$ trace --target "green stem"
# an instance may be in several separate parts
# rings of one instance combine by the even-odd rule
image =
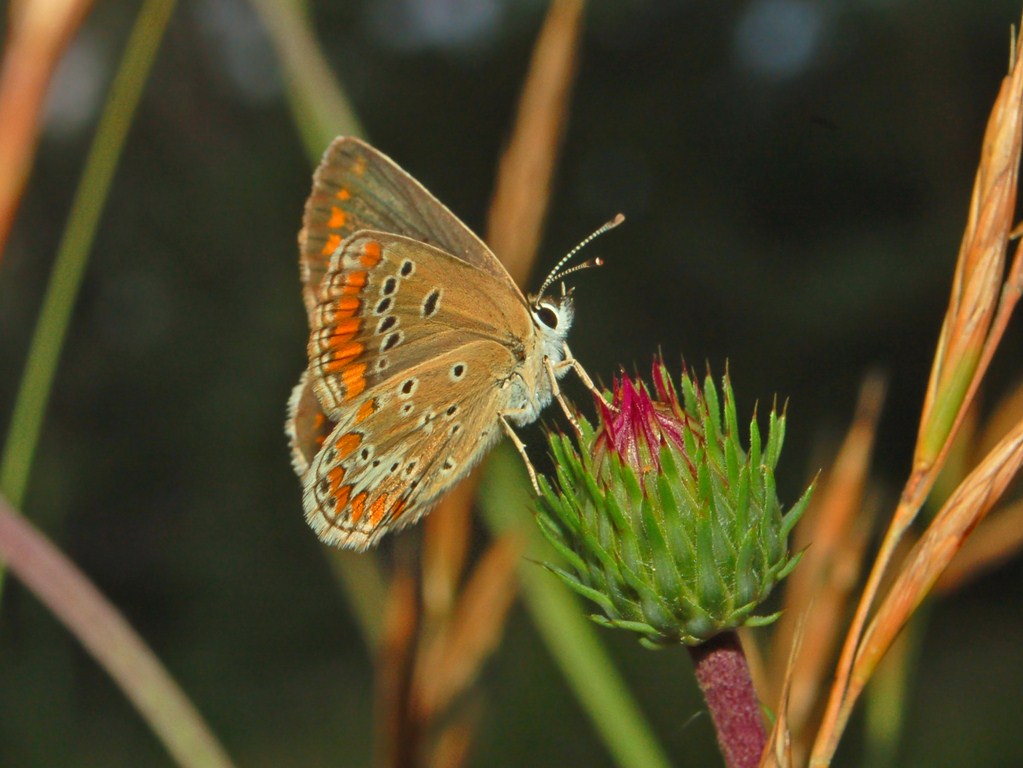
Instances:
[[[307,4],[301,0],[250,0],[269,35],[277,54],[286,85],[285,90],[296,126],[301,135],[308,154],[316,163],[332,138],[338,135],[364,136],[364,132],[341,86],[324,57],[309,16]]]
[[[21,380],[0,464],[0,488],[15,508],[21,508],[53,382],[98,222],[108,196],[109,188],[143,89],[176,0],[146,0],[134,25],[98,125],[74,199],[46,291]],[[0,592],[2,596],[3,571],[0,567]]]

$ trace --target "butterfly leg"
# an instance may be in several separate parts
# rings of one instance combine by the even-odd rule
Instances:
[[[572,425],[577,435],[581,435],[582,431],[577,418],[575,414],[569,406],[561,391],[557,380],[556,367],[546,355],[543,360],[545,369],[549,378],[553,396],[557,401],[568,419]],[[572,365],[569,360],[564,360],[559,362],[557,368],[563,369]]]
[[[606,402],[606,398],[603,392],[598,389],[580,362],[574,357],[566,342],[563,346],[565,358],[559,363],[558,368],[569,367],[573,368],[582,382],[590,391],[593,395]],[[607,403],[608,407],[615,411],[619,409],[612,403]]]
[[[506,433],[520,454],[525,464],[530,481],[536,495],[539,496],[541,492],[537,479],[536,472],[526,452],[526,446],[516,433],[511,425],[508,421],[507,416],[516,412],[513,411],[500,414],[500,421]]]
[[[567,367],[573,368],[579,378],[586,388],[595,396],[606,401],[605,395],[596,386],[580,362],[574,357],[566,342],[563,347],[565,357],[559,364],[558,368]],[[607,403],[612,409],[617,410],[613,404]]]

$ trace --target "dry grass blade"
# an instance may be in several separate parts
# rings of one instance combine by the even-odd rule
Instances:
[[[419,614],[416,602],[416,584],[407,567],[399,566],[392,580],[378,655],[376,660],[375,689],[377,736],[377,765],[397,767],[418,765],[419,760],[421,731],[419,722],[412,717],[409,703],[412,697],[413,667],[417,634],[419,627]]]
[[[523,540],[515,534],[505,534],[494,542],[474,570],[465,587],[451,620],[437,636],[432,638],[417,665],[417,705],[422,720],[428,721],[441,712],[472,683],[489,654],[497,647],[503,630],[505,619],[517,592],[516,570],[524,548]]]
[[[10,3],[6,40],[0,72],[0,261],[34,157],[45,98],[54,70],[67,45],[92,6],[91,0],[22,0]]]
[[[439,621],[452,610],[467,558],[470,540],[472,503],[479,484],[479,475],[475,472],[446,494],[440,506],[425,519],[424,529],[422,562],[424,611],[429,621]]]
[[[781,686],[773,725],[768,737],[760,763],[760,768],[789,768],[793,765],[792,734],[788,717],[790,696],[790,688],[795,661],[801,651],[802,642],[805,637],[805,618],[808,613],[804,612],[797,621],[793,631],[791,647],[787,656],[786,670]]]
[[[581,0],[556,0],[551,6],[535,47],[508,148],[501,160],[489,213],[486,240],[520,286],[525,282],[535,258],[549,199],[549,193],[560,142],[566,120],[580,30],[582,5]],[[449,604],[463,565],[470,527],[469,508],[479,486],[479,470],[472,473],[454,490],[446,495],[433,513],[427,529],[425,563],[429,565],[426,572],[425,597],[428,612],[439,611]]]
[[[498,180],[490,210],[487,229],[487,240],[520,286],[524,281],[535,257],[549,200],[551,181],[567,117],[570,91],[574,75],[583,4],[580,0],[554,0],[534,50],[529,74],[519,104],[515,128],[508,146],[500,162]]]
[[[848,600],[861,572],[863,555],[871,526],[862,513],[864,492],[879,418],[885,394],[885,383],[880,375],[867,376],[862,385],[852,424],[829,472],[821,481],[813,503],[796,531],[796,549],[805,550],[802,560],[787,582],[783,612],[772,641],[771,658],[778,662],[771,671],[772,690],[777,691],[786,680],[790,688],[788,718],[798,743],[823,688],[838,640],[838,633]],[[784,666],[780,663],[789,658],[799,625],[805,629],[801,652]],[[814,611],[805,613],[811,603]]]
[[[1023,550],[1023,499],[993,511],[976,529],[939,578],[934,588],[936,592],[952,591],[1006,561]],[[1018,420],[1023,419],[1023,384],[1017,386],[1000,400],[971,444],[980,455],[990,451]]]
[[[915,518],[935,482],[955,436],[998,345],[1023,285],[1023,258],[1019,247],[1007,280],[1003,285],[1005,256],[1014,213],[1023,118],[1023,61],[1014,57],[1010,74],[1004,79],[987,126],[966,229],[960,251],[950,302],[940,337],[924,405],[912,470],[869,576],[844,643],[825,715],[811,756],[811,765],[829,765],[856,697],[848,688],[854,661],[860,656],[862,633],[882,581],[903,534]]]
[[[1023,88],[1023,63],[1016,60],[1009,76],[1004,79],[986,130],[968,218],[957,263],[948,310],[944,321],[921,418],[914,463],[915,467],[928,466],[940,456],[965,410],[965,403],[973,393],[977,369],[996,311],[1004,277],[1006,251],[1015,212],[1021,139]]]
[[[943,593],[953,591],[1018,554],[1023,547],[1023,499],[1000,510],[984,521],[965,543],[935,584],[934,591]]]
[[[1023,418],[1023,380],[999,399],[976,433],[974,442],[975,446],[974,450],[978,457],[987,454],[1019,419]]]
[[[430,768],[460,768],[467,763],[481,707],[473,706],[462,712],[454,722],[446,725],[442,733],[437,737],[435,745],[427,762]]]
[[[1023,420],[1021,420],[972,473],[963,482],[937,515],[906,559],[896,580],[866,632],[852,672],[847,708],[851,705],[892,641],[976,526],[998,500],[1023,463]]]

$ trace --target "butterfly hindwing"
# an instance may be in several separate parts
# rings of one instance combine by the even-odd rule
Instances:
[[[399,235],[365,231],[347,239],[335,255],[322,282],[320,298],[310,317],[309,370],[316,397],[330,420],[339,421],[343,412],[352,409],[357,396],[436,356],[438,351],[456,350],[474,340],[487,340],[505,351],[505,378],[530,350],[526,346],[534,337],[532,323],[524,302],[497,302],[494,297],[508,295],[501,280],[433,247]],[[443,399],[446,387],[434,395]]]
[[[420,184],[385,155],[359,140],[351,137],[339,137],[331,143],[314,175],[312,192],[306,203],[302,229],[299,236],[301,278],[306,309],[310,313],[317,303],[321,282],[332,257],[345,238],[363,228],[401,234],[436,247],[515,287],[505,268],[480,239]]]
[[[414,523],[432,507],[442,493],[467,473],[503,432],[499,421],[501,390],[497,383],[513,365],[507,348],[491,340],[479,339],[434,355],[354,397],[350,407],[343,410],[334,429],[312,461],[304,477],[304,503],[306,520],[324,542],[359,549],[371,546],[386,533]]]
[[[335,427],[334,423],[328,419],[314,393],[308,369],[302,374],[289,399],[286,427],[294,470],[300,477],[304,475],[316,454]]]

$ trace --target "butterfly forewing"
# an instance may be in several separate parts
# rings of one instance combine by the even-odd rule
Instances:
[[[309,347],[310,373],[317,398],[330,420],[337,421],[363,391],[404,375],[404,371],[435,357],[438,350],[456,349],[474,340],[488,340],[505,350],[506,364],[493,375],[508,378],[517,362],[526,358],[528,342],[533,339],[532,322],[525,302],[495,302],[508,291],[501,280],[433,247],[402,236],[379,232],[362,232],[346,240],[333,259],[321,287],[320,300],[312,312]],[[444,387],[434,397],[443,399],[448,393]]]
[[[299,236],[301,277],[307,311],[311,312],[317,303],[320,285],[331,258],[344,239],[362,228],[397,233],[436,246],[475,267],[514,286],[506,270],[477,236],[422,186],[386,156],[358,139],[341,136],[330,145],[314,175],[312,192],[306,203],[302,229]]]

